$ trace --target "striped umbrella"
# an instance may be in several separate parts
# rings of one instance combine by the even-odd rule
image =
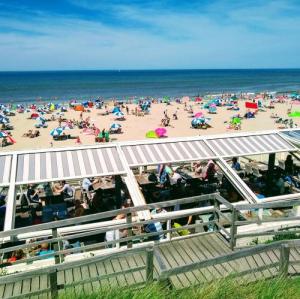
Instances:
[[[50,135],[53,136],[58,136],[62,134],[63,132],[63,128],[57,127],[59,128],[56,128],[50,131]]]
[[[113,123],[110,128],[110,129],[115,130],[119,130],[117,129],[121,128],[121,125],[116,123]]]
[[[2,131],[0,131],[0,138],[7,137],[8,136],[6,132]]]
[[[199,118],[193,118],[193,120],[191,122],[192,126],[197,126],[203,123],[201,119]]]
[[[124,117],[124,113],[123,113],[120,111],[118,112],[113,113],[114,116],[116,116],[116,118],[123,118]]]

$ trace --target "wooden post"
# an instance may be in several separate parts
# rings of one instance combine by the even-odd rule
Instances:
[[[146,260],[146,278],[147,282],[152,282],[153,280],[153,271],[154,267],[153,260],[153,252],[154,252],[153,248],[146,248],[146,255],[147,253]]]
[[[131,225],[130,226],[130,227],[127,228],[128,236],[129,237],[133,236],[132,235],[132,214],[130,213],[129,212],[126,216],[126,223]],[[132,248],[132,240],[129,240],[127,243],[127,248]]]
[[[274,175],[274,170],[276,154],[275,153],[271,153],[270,155],[269,153],[268,165],[267,178],[266,187],[267,195],[271,195],[270,191],[272,190],[273,179]]]
[[[280,248],[280,259],[279,264],[280,262],[279,269],[279,275],[283,277],[287,277],[288,275],[289,260],[290,252],[290,247],[287,245],[289,244],[282,244]]]
[[[166,225],[167,230],[170,230],[171,228],[171,220],[167,220]],[[171,240],[171,232],[167,232],[167,240]]]
[[[234,207],[232,210],[231,226],[230,235],[230,246],[231,250],[234,250],[234,248],[236,245],[236,241],[237,225],[236,227],[235,222],[237,219],[237,211]]]
[[[57,253],[60,249],[59,242],[55,242],[54,244],[53,242],[53,247],[55,254],[55,264],[59,264],[61,262],[61,258],[62,258],[61,254],[57,255]],[[53,238],[57,238],[58,237],[57,228],[52,228],[52,236]]]
[[[216,198],[214,198],[214,208],[219,211],[220,211],[220,204]],[[218,224],[219,222],[219,215],[215,210],[214,215],[214,222],[215,220]],[[219,226],[215,224],[214,223],[214,228],[217,228],[219,231]]]
[[[55,270],[55,271],[49,274],[50,283],[50,287],[51,299],[55,299],[58,298],[58,293],[57,276],[57,270]]]
[[[116,204],[116,208],[119,209],[121,208],[122,204],[121,188],[122,186],[122,179],[120,175],[116,175],[115,178],[115,192]]]

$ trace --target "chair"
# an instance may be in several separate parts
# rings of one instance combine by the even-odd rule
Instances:
[[[285,162],[283,160],[279,160],[278,163],[278,167],[282,169],[283,170],[285,170]]]
[[[253,175],[258,178],[262,177],[262,174],[260,174],[259,170],[256,168],[251,169],[253,170]]]

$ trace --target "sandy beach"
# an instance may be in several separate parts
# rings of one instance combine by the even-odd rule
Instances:
[[[208,135],[228,132],[232,133],[236,132],[278,129],[283,125],[275,123],[275,119],[270,117],[273,113],[282,118],[288,118],[287,111],[291,106],[289,102],[281,103],[275,103],[273,109],[266,109],[266,111],[259,111],[254,119],[242,119],[241,130],[228,129],[228,123],[233,115],[239,114],[244,115],[247,111],[244,101],[240,101],[238,105],[241,110],[237,111],[227,110],[227,106],[217,107],[217,114],[209,114],[207,109],[202,109],[202,103],[189,102],[186,104],[192,106],[194,113],[202,111],[206,117],[211,118],[209,122],[211,127],[206,129],[195,129],[191,127],[192,114],[185,111],[183,103],[171,102],[170,106],[163,103],[155,103],[151,105],[150,113],[144,116],[137,116],[130,113],[138,106],[134,104],[128,105],[130,111],[128,116],[123,108],[126,120],[116,120],[114,114],[103,115],[104,109],[91,108],[89,112],[83,112],[83,120],[90,116],[90,123],[94,125],[101,130],[104,129],[108,130],[113,123],[117,123],[121,124],[123,133],[119,134],[110,134],[111,141],[121,141],[145,139],[146,132],[161,127],[161,120],[166,109],[168,115],[171,119],[170,126],[166,127],[168,137],[174,137]],[[0,151],[7,151],[31,149],[37,149],[53,147],[76,146],[75,139],[60,141],[54,141],[49,132],[58,126],[58,121],[47,121],[48,127],[39,129],[40,133],[39,137],[33,138],[23,137],[22,135],[29,130],[33,130],[38,120],[28,119],[32,112],[18,113],[10,118],[10,123],[15,127],[11,132],[16,143],[0,149]],[[79,136],[83,145],[88,145],[95,144],[95,136],[84,134],[82,129],[76,127],[65,132],[74,136]],[[81,113],[70,109],[64,113],[64,118],[79,120]],[[299,118],[293,118],[294,123],[299,127],[300,123]],[[177,110],[178,120],[173,120],[172,115]],[[112,111],[113,107],[113,103],[108,103],[108,110]],[[46,114],[45,117],[50,118],[52,114]],[[295,105],[292,110],[297,110]]]

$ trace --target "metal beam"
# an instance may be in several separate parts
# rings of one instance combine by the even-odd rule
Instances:
[[[4,227],[4,231],[10,230],[14,228],[15,221],[15,217],[16,197],[15,199],[16,192],[16,188],[15,184],[17,167],[17,154],[13,154],[12,158],[11,167],[10,181],[9,186],[7,198],[6,209],[5,220]]]

